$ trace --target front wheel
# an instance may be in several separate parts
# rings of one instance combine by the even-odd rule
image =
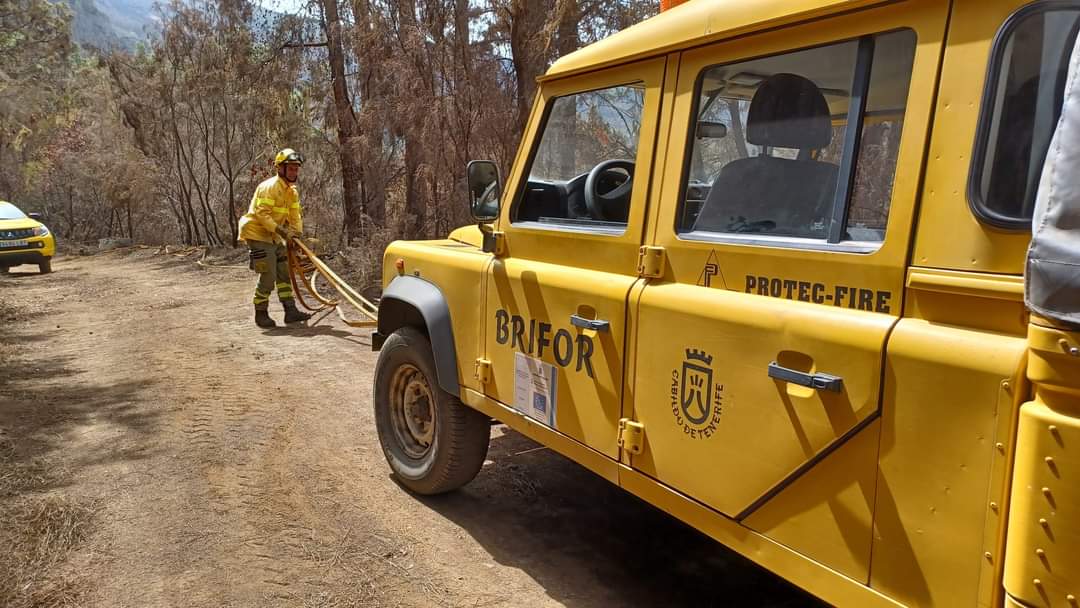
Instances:
[[[391,334],[382,346],[375,371],[374,404],[376,427],[383,452],[395,475],[405,486],[416,493],[428,495],[447,492],[458,488],[473,479],[480,469],[486,456],[490,437],[490,418],[466,406],[455,396],[443,391],[438,385],[434,358],[429,340],[422,332],[406,326]]]
[[[42,262],[38,264],[40,274],[47,274],[52,272],[51,259],[47,259]]]

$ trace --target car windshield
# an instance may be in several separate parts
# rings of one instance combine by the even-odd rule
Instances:
[[[0,203],[0,220],[24,219],[26,217],[18,208],[13,205]]]

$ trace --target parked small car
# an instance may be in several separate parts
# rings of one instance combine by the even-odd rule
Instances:
[[[7,272],[10,267],[26,264],[36,264],[42,274],[51,272],[51,261],[55,251],[55,240],[53,234],[39,219],[38,213],[27,215],[10,202],[0,201],[0,272]]]

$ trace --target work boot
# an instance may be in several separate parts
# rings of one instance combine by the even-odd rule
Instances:
[[[277,326],[274,320],[269,315],[267,309],[257,309],[255,311],[255,321],[256,325],[262,328],[273,328]]]
[[[287,323],[303,322],[309,320],[312,315],[298,310],[294,300],[286,300],[282,302],[285,313],[284,322]]]

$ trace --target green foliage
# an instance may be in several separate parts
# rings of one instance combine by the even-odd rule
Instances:
[[[16,199],[25,194],[25,172],[39,176],[48,160],[40,158],[40,151],[69,123],[73,99],[70,92],[78,65],[68,31],[70,16],[66,6],[42,0],[0,0],[0,44],[5,60],[0,67],[0,163],[19,170],[0,172],[0,191],[10,198]]]

